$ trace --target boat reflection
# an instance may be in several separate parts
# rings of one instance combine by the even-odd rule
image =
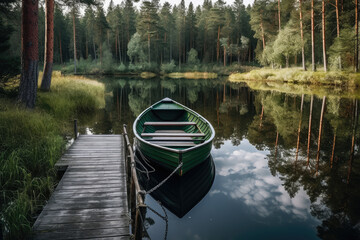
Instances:
[[[185,215],[204,198],[209,191],[214,181],[215,175],[215,166],[211,154],[204,162],[195,167],[186,174],[181,177],[175,174],[156,190],[150,194],[154,199],[161,202],[167,209],[181,219]],[[147,174],[137,170],[140,186],[147,191],[158,185],[162,181],[171,173],[158,166],[154,166],[155,171],[149,174],[149,179],[147,178]],[[144,164],[144,161],[137,152],[136,154],[139,160]]]

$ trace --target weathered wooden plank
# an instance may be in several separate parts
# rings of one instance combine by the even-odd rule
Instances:
[[[34,239],[125,239],[129,239],[130,235],[129,230],[129,224],[127,200],[125,162],[123,151],[123,138],[119,135],[93,135],[89,136],[81,135],[79,137],[58,162],[56,167],[67,167],[66,171],[50,199],[35,223],[33,228],[34,232]]]
[[[46,223],[42,224],[43,225],[57,224],[76,223],[92,222],[111,221],[116,221],[120,219],[124,219],[129,222],[129,217],[126,215],[117,214],[113,214],[109,213],[110,214],[103,215],[97,214],[77,215],[64,215],[60,216],[55,214],[51,215],[52,214],[45,215],[48,217]],[[51,211],[46,211],[49,212],[53,212]]]
[[[105,221],[106,220],[100,221],[85,222],[75,223],[59,223],[55,225],[56,224],[44,224],[38,228],[39,232],[44,230],[49,231],[57,231],[68,230],[68,231],[80,229],[85,230],[98,229],[117,228],[121,228],[124,224],[125,221],[129,221],[125,218],[122,219]]]
[[[61,231],[42,232],[42,234],[34,237],[34,240],[40,240],[45,239],[43,240],[54,239],[87,239],[95,237],[110,237],[125,236],[129,236],[129,229],[127,228],[121,227],[121,228],[99,229],[91,229],[83,230],[81,229],[69,231],[65,230]]]

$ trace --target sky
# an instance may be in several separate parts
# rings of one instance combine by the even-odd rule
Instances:
[[[190,2],[194,2],[193,3],[195,7],[198,5],[202,5],[203,1],[204,0],[185,0],[185,5],[188,6]],[[172,5],[181,3],[180,2],[180,0],[160,0],[161,5],[162,4],[166,2],[166,1],[170,3]],[[249,5],[247,4],[251,4],[255,1],[253,0],[243,0],[245,6]],[[231,5],[234,1],[235,0],[225,0],[225,1],[227,5]],[[116,5],[121,3],[123,1],[121,0],[113,0],[114,4]],[[105,0],[105,5],[104,3],[105,8],[106,10],[109,4],[110,0]],[[140,6],[141,2],[140,0],[139,3],[135,3],[136,6]],[[217,1],[215,0],[211,1],[213,2],[213,3]]]

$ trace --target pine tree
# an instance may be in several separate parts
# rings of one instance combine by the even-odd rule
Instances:
[[[159,22],[162,33],[163,44],[163,48],[164,52],[162,53],[164,57],[164,60],[168,59],[169,63],[172,59],[171,48],[172,50],[172,43],[174,36],[175,32],[173,28],[175,23],[173,16],[171,13],[171,5],[167,2],[166,1],[161,9],[159,16],[160,18],[160,22]]]
[[[152,2],[146,1],[144,1],[141,6],[141,10],[137,21],[137,31],[140,35],[143,40],[147,40],[148,58],[148,62],[150,65],[151,61],[151,38],[158,34],[159,30],[159,16],[157,15],[157,11],[155,7]]]
[[[97,40],[99,47],[99,52],[100,64],[102,64],[102,59],[103,55],[102,49],[103,41],[105,40],[104,35],[108,29],[110,29],[108,22],[107,22],[103,8],[100,6],[97,7],[97,8],[95,20],[95,28],[97,39]]]

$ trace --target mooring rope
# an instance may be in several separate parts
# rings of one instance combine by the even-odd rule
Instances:
[[[183,165],[182,161],[177,167],[177,168],[173,170],[173,172],[169,175],[162,181],[157,185],[155,186],[151,189],[147,191],[143,190],[139,191],[139,193],[146,195],[146,194],[150,194],[154,191],[158,189],[160,187],[171,177],[183,166]]]

